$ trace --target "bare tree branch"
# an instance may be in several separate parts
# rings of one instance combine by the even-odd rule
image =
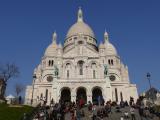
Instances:
[[[13,63],[7,63],[6,65],[0,66],[0,76],[5,79],[3,80],[7,83],[8,80],[13,77],[13,78],[18,76],[19,74],[19,70],[17,66]]]
[[[24,87],[22,84],[18,83],[16,83],[15,86],[15,90],[17,97],[22,91],[23,93]]]
[[[13,63],[8,63],[4,65],[0,65],[0,79],[2,79],[0,86],[0,99],[4,99],[4,95],[6,90],[7,83],[9,79],[16,77],[19,75],[19,70],[17,66]]]

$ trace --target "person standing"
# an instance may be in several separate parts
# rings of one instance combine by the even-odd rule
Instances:
[[[97,112],[96,105],[94,105],[92,109],[93,116],[93,120],[96,120],[97,116]]]
[[[136,120],[135,114],[135,110],[132,106],[130,109],[131,116],[131,120]]]

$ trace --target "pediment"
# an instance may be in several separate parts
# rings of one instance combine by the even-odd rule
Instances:
[[[64,52],[63,57],[66,57],[64,58],[69,57],[74,57],[81,56],[94,57],[99,57],[99,55],[97,51],[95,50],[93,50],[85,46],[77,46],[79,47],[75,47],[69,50],[65,53]]]

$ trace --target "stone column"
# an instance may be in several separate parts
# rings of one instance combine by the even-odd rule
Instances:
[[[72,103],[73,101],[76,102],[76,92],[74,88],[72,88],[71,93],[71,99]]]
[[[89,100],[91,103],[92,101],[92,92],[90,87],[88,87],[87,94],[87,104]]]
[[[104,97],[105,101],[105,102],[111,100],[112,100],[112,91],[111,87],[107,86],[105,92],[105,99]]]

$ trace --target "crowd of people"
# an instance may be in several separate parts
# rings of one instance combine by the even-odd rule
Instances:
[[[85,102],[83,99],[78,100],[75,102],[62,102],[56,103],[54,104],[52,99],[50,106],[47,106],[45,102],[44,103],[40,105],[38,110],[34,115],[34,116],[33,120],[80,120],[85,117],[90,117],[90,119],[95,120],[102,120],[108,118],[108,120],[109,120],[109,116],[112,114],[113,110],[117,113],[121,113],[121,118],[122,120],[130,118],[132,120],[138,120],[136,114],[137,116],[136,111],[138,111],[141,119],[145,117],[146,118],[151,118],[153,117],[149,108],[144,106],[143,99],[141,97],[135,102],[133,98],[131,96],[129,103],[126,101],[124,101],[122,100],[119,105],[116,102],[108,101],[105,103],[102,101],[103,102],[92,103],[90,100],[86,105]],[[122,113],[122,109],[126,107],[130,109],[127,111],[123,111]]]

